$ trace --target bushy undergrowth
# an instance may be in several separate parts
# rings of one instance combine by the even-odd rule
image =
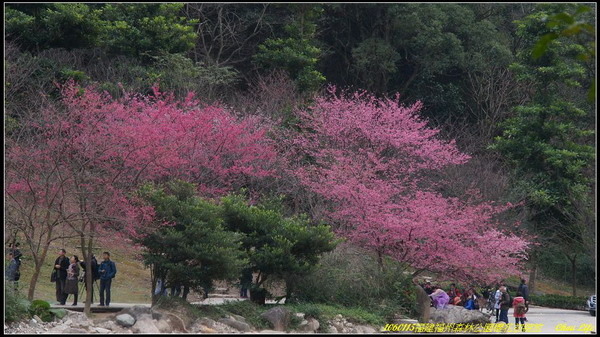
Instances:
[[[4,305],[5,313],[4,311],[5,322],[8,323],[14,322],[29,317],[29,312],[30,302],[18,291],[13,288],[13,285],[5,281],[5,307]]]
[[[362,250],[350,246],[346,244],[342,244],[334,251],[323,256],[318,267],[310,274],[298,280],[295,286],[295,300],[301,303],[319,303],[364,308],[391,316],[399,312],[412,317],[415,313],[416,297],[410,275],[403,274],[404,268],[399,263],[389,260],[385,262],[385,268],[381,270],[375,257]]]
[[[247,323],[257,328],[262,329],[266,329],[270,328],[269,323],[260,316],[263,312],[271,308],[273,305],[262,306],[254,303],[250,301],[232,301],[219,306],[224,312],[239,315],[245,318]]]
[[[535,305],[556,308],[568,309],[581,310],[585,310],[586,302],[586,297],[579,297],[555,295],[531,295],[530,298],[532,304]]]
[[[376,326],[382,326],[389,322],[384,311],[379,311],[376,309],[371,309],[360,307],[349,307],[337,305],[318,303],[298,303],[285,306],[295,312],[300,312],[305,314],[305,318],[314,318],[318,320],[321,328],[325,328],[327,325],[327,321],[333,319],[336,315],[340,314],[349,321],[354,323],[371,325]]]

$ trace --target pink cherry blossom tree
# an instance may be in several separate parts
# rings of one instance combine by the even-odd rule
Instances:
[[[151,96],[127,95],[121,99],[115,99],[92,88],[80,88],[70,83],[61,88],[62,98],[59,105],[49,105],[35,121],[24,122],[21,127],[30,131],[28,137],[10,140],[7,145],[6,196],[16,223],[27,223],[26,237],[40,236],[42,244],[30,248],[40,252],[28,294],[32,298],[40,269],[50,244],[54,238],[52,229],[58,226],[65,226],[80,239],[83,256],[88,262],[98,234],[112,231],[114,239],[149,231],[153,213],[152,209],[141,207],[129,194],[144,182],[179,178],[197,183],[205,195],[217,195],[248,183],[249,179],[271,176],[276,153],[264,129],[255,118],[241,119],[223,108],[204,105],[191,95],[182,101],[177,101],[170,95],[156,91]],[[88,290],[85,311],[89,313],[91,294]],[[86,281],[91,286],[91,273]]]
[[[483,201],[475,191],[467,191],[466,198],[448,197],[436,192],[444,185],[444,181],[433,181],[431,173],[452,165],[460,165],[469,161],[469,156],[460,152],[453,141],[444,141],[437,136],[439,131],[427,126],[427,121],[419,117],[418,113],[422,105],[418,102],[410,106],[403,106],[398,103],[398,97],[378,99],[364,92],[336,95],[333,86],[327,96],[318,98],[311,107],[297,112],[301,131],[293,139],[289,158],[296,159],[293,173],[304,186],[327,201],[329,207],[321,214],[337,224],[339,234],[360,245],[375,250],[383,267],[383,256],[389,256],[405,263],[415,270],[415,276],[426,270],[448,277],[467,279],[492,280],[517,272],[527,246],[527,241],[509,232],[506,224],[497,223],[494,217],[508,207]]]

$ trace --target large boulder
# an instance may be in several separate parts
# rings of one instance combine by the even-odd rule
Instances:
[[[121,327],[119,325],[112,320],[108,319],[102,319],[94,324],[95,327],[110,330],[117,330]]]
[[[274,330],[279,331],[284,331],[289,324],[291,319],[291,311],[283,306],[277,306],[262,313],[261,316],[264,319],[270,322],[273,326]]]
[[[154,324],[159,330],[162,333],[169,333],[173,332],[173,328],[172,328],[170,323],[170,319],[160,319],[162,320],[155,321]]]
[[[245,317],[239,315],[233,314],[229,314],[230,318],[234,319],[241,322],[247,323]]]
[[[164,319],[159,319],[160,322],[166,318],[166,319],[173,331],[187,333],[189,332],[186,326],[186,324],[184,320],[178,315],[168,312],[162,312],[160,313],[163,318]]]
[[[490,323],[490,315],[485,314],[477,310],[468,310],[461,306],[457,306],[449,305],[446,309],[441,309],[431,308],[430,313],[431,323],[464,323],[483,324]]]
[[[136,319],[134,317],[129,314],[125,313],[126,314],[121,314],[116,316],[116,322],[120,325],[124,327],[128,327],[132,326],[136,323]]]
[[[249,332],[251,331],[251,327],[247,323],[235,320],[236,319],[231,318],[227,317],[229,318],[222,318],[218,320],[218,322],[229,326],[239,331],[244,332]]]
[[[200,319],[196,322],[198,323],[205,326],[209,328],[213,328],[215,326],[216,322],[213,320],[207,317],[204,317]]]
[[[139,316],[135,323],[132,327],[133,332],[138,333],[156,334],[161,333],[160,329],[156,325],[157,321],[152,319],[152,316],[148,314],[144,314]]]
[[[311,318],[306,319],[308,320],[303,320],[300,324],[297,330],[301,332],[316,332],[319,328],[320,324],[317,319]]]
[[[161,318],[161,316],[160,312],[156,311],[149,307],[140,305],[136,305],[128,308],[125,308],[118,313],[121,314],[128,314],[137,319],[142,315],[151,315],[153,319],[157,319],[157,320]]]

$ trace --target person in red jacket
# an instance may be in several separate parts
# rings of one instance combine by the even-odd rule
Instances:
[[[525,332],[525,315],[527,310],[525,298],[523,296],[521,292],[517,292],[517,296],[513,300],[512,307],[513,305],[513,315],[515,318],[515,329],[519,331],[519,321],[522,327],[522,331]]]

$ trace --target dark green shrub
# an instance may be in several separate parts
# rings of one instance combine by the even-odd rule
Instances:
[[[585,310],[586,304],[586,297],[579,297],[556,295],[531,295],[530,298],[531,304],[541,306],[556,308],[568,309],[579,310]]]
[[[12,284],[8,284],[5,280],[5,311],[4,315],[6,323],[9,323],[21,320],[27,318],[29,314],[28,310],[30,305],[29,301],[17,290],[16,292],[12,286]]]
[[[49,312],[53,314],[53,315],[59,319],[61,319],[67,315],[67,311],[64,309],[49,309]]]
[[[36,315],[41,318],[44,322],[49,322],[53,320],[54,316],[52,312],[50,312],[51,307],[49,303],[45,301],[41,300],[33,300],[30,307],[29,312],[31,316]]]

